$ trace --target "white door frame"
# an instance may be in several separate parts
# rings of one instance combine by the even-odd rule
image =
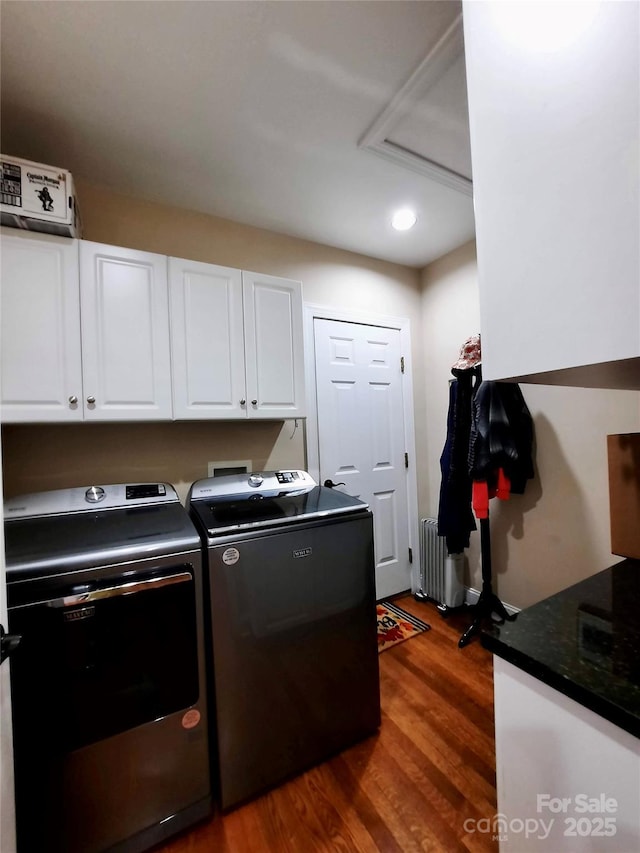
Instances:
[[[409,546],[412,550],[413,560],[411,567],[411,589],[414,593],[419,587],[419,555],[417,475],[412,373],[410,319],[305,303],[304,310],[305,332],[304,336],[307,409],[305,440],[306,444],[307,470],[316,481],[320,483],[317,399],[314,336],[314,322],[315,318],[395,329],[399,331],[401,348],[404,359],[404,370],[402,381],[405,449],[409,456],[409,466],[407,474],[407,497]]]

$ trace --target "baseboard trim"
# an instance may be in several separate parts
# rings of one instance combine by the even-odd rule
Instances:
[[[476,604],[480,596],[480,591],[474,588],[466,587],[465,590],[465,604],[472,605]],[[520,612],[520,609],[503,601],[503,604],[509,615],[515,615]]]

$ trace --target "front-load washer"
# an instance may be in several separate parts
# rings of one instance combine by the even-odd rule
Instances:
[[[290,470],[247,475],[229,475],[198,481],[191,488],[186,506],[201,533],[206,550],[205,595],[208,601],[208,634],[215,712],[212,716],[212,741],[216,743],[221,808],[230,808],[375,732],[380,725],[380,711],[372,516],[366,504],[341,492],[318,486],[305,471]]]
[[[27,495],[7,500],[4,506],[9,630],[22,637],[11,661],[18,850],[24,853],[95,853],[107,850],[128,853],[144,850],[212,812],[202,616],[202,555],[200,539],[171,484],[157,483],[93,486]]]

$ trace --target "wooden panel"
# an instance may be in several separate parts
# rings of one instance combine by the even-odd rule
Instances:
[[[611,435],[607,436],[609,475],[611,538],[612,553],[640,560],[640,433],[633,434]]]
[[[342,851],[346,853],[407,853],[411,851],[498,851],[490,833],[468,831],[479,818],[493,818],[496,812],[493,718],[492,656],[476,642],[462,651],[456,646],[461,633],[468,624],[468,617],[452,616],[444,621],[434,607],[406,597],[395,602],[432,625],[432,630],[380,654],[382,724],[378,735],[369,738],[281,786],[223,816],[219,815],[159,848],[155,853],[299,853],[303,851]]]

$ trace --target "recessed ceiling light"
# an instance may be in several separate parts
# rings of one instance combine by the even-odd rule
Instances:
[[[408,208],[404,208],[396,211],[393,215],[391,223],[393,228],[400,231],[408,230],[414,226],[417,220],[417,217],[414,211]]]

